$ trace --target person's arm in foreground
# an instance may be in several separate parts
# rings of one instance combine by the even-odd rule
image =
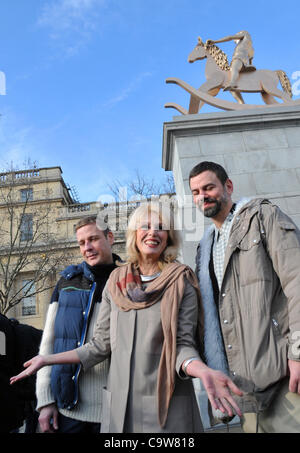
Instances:
[[[39,412],[39,417],[38,419],[41,431],[49,433],[58,429],[58,411],[51,386],[51,376],[52,366],[43,368],[37,372],[36,381],[36,386],[37,412]],[[54,333],[56,317],[59,305],[58,301],[59,299],[59,282],[54,289],[48,309],[47,315],[39,350],[39,355],[47,355],[53,353],[55,336]]]

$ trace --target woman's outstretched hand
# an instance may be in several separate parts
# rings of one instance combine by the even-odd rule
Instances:
[[[220,371],[214,370],[208,367],[200,361],[196,360],[190,363],[187,367],[186,370],[189,375],[200,378],[208,396],[209,401],[214,409],[219,410],[223,413],[227,414],[231,417],[236,414],[241,417],[242,413],[240,409],[232,396],[232,393],[239,396],[243,396],[243,393],[233,382],[230,378]]]
[[[18,375],[10,378],[10,384],[14,384],[16,382],[34,374],[41,368],[48,365],[61,364],[68,364],[70,363],[75,364],[79,364],[80,360],[78,355],[76,349],[55,354],[43,355],[38,355],[27,361],[24,365],[25,370],[18,374]]]
[[[47,364],[46,356],[38,355],[28,361],[24,363],[24,368],[27,368],[26,369],[17,375],[10,378],[10,384],[13,384],[18,381],[28,377],[34,374],[41,368]]]

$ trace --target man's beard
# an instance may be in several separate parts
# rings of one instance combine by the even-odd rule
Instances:
[[[222,205],[223,199],[219,200],[218,200],[214,198],[207,198],[203,200],[203,206],[205,202],[215,203],[214,204],[214,205],[205,209],[202,209],[202,211],[205,217],[212,218],[216,216],[221,210],[222,209]]]

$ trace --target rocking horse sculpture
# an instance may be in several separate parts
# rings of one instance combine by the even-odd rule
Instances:
[[[168,78],[165,83],[173,83],[178,85],[188,92],[191,96],[188,110],[178,104],[172,103],[165,104],[165,108],[173,108],[183,114],[197,114],[200,108],[206,103],[224,110],[239,110],[262,107],[300,104],[300,100],[292,101],[292,95],[291,84],[285,72],[281,70],[257,70],[254,68],[250,71],[244,70],[241,71],[235,87],[230,87],[231,72],[227,56],[223,51],[209,40],[204,44],[199,36],[198,43],[188,57],[188,61],[192,63],[198,60],[207,59],[205,73],[207,81],[198,88],[197,90],[185,82],[177,78]],[[241,92],[250,93],[260,93],[266,105],[245,104],[244,100],[242,96]],[[225,100],[215,98],[221,89],[227,89],[237,102],[232,102]],[[283,90],[277,88],[279,81]],[[278,102],[274,97],[280,98],[283,102]]]

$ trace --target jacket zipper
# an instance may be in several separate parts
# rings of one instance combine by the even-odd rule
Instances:
[[[83,345],[85,341],[87,333],[87,325],[92,306],[93,306],[93,299],[96,287],[96,282],[94,282],[92,286],[91,290],[87,307],[85,311],[83,328],[79,346]],[[75,407],[78,402],[78,378],[82,368],[82,364],[79,364],[73,378],[75,387],[75,396],[71,406],[70,409],[74,407]]]

